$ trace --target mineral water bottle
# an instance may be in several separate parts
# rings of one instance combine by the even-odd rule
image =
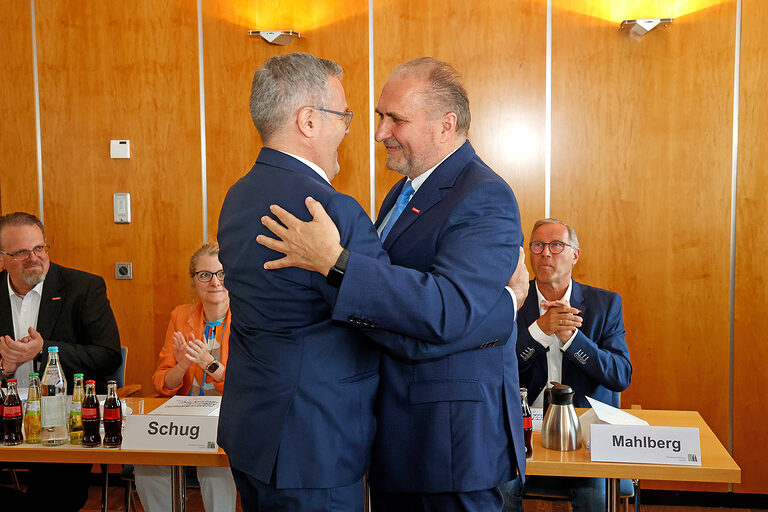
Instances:
[[[22,405],[17,389],[17,379],[7,379],[7,386],[8,392],[4,402],[3,419],[3,427],[4,433],[3,440],[3,444],[10,446],[21,444],[23,441],[22,424],[23,422]]]
[[[72,399],[70,406],[69,425],[70,443],[74,445],[81,445],[82,437],[82,427],[81,412],[82,402],[84,395],[83,379],[84,377],[82,373],[74,374],[74,385]]]
[[[121,402],[117,396],[117,383],[113,380],[109,380],[107,386],[107,396],[104,405],[104,409],[103,420],[105,433],[103,443],[105,447],[112,448],[120,447],[122,440],[122,413]]]
[[[43,374],[41,385],[42,411],[41,417],[42,429],[42,445],[47,446],[54,446],[66,443],[69,438],[67,426],[67,383],[59,361],[58,346],[50,346],[48,350],[48,363]]]
[[[36,444],[41,442],[41,399],[39,374],[35,372],[29,374],[29,387],[24,419],[26,442],[30,444]]]
[[[99,402],[95,392],[95,380],[87,380],[85,387],[85,395],[82,404],[81,412],[83,429],[82,446],[87,447],[97,447],[101,445],[100,422],[100,415]]]

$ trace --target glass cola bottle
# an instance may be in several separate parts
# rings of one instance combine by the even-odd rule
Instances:
[[[29,374],[29,387],[24,419],[24,423],[26,440],[27,444],[36,444],[41,442],[41,404],[40,383],[39,374],[35,372]]]
[[[100,422],[100,415],[99,402],[95,390],[95,380],[87,380],[85,387],[85,395],[83,400],[81,409],[82,429],[82,437],[81,444],[85,447],[97,447],[101,445]]]
[[[74,445],[79,445],[82,441],[82,431],[81,408],[84,395],[83,379],[84,377],[82,373],[78,373],[74,375],[74,384],[72,398],[70,406],[69,423],[68,423],[70,439],[70,443]]]
[[[41,385],[42,412],[41,416],[42,432],[42,445],[47,446],[54,446],[66,443],[69,438],[67,426],[67,383],[59,361],[58,346],[50,346],[48,350],[48,362],[43,375]]]
[[[532,416],[527,397],[527,388],[521,388],[520,392],[521,398],[523,423],[526,454],[526,458],[531,458],[533,454],[532,441]]]
[[[22,403],[18,394],[17,387],[17,379],[7,379],[7,386],[8,392],[4,401],[3,418],[3,427],[4,433],[3,440],[3,444],[9,446],[21,444],[23,440],[22,423],[23,425]]]
[[[115,448],[120,447],[122,440],[122,413],[121,402],[117,396],[117,384],[115,380],[109,380],[107,386],[107,396],[104,405],[103,421],[104,425],[104,438],[103,443],[106,448]]]

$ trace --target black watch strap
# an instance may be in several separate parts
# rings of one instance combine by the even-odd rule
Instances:
[[[340,287],[349,261],[350,253],[348,249],[344,249],[334,265],[328,272],[326,280],[327,284],[338,289]]]

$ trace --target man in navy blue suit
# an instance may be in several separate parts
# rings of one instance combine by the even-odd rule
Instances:
[[[556,219],[545,219],[535,222],[529,245],[535,278],[531,281],[528,296],[518,315],[517,352],[521,386],[528,388],[533,407],[543,407],[543,391],[552,380],[572,386],[575,407],[590,407],[586,395],[618,407],[618,393],[629,387],[632,371],[623,322],[621,297],[613,292],[581,284],[572,280],[572,270],[581,255],[577,235],[570,226]],[[605,483],[603,479],[544,477],[528,477],[525,489],[547,494],[547,489],[558,488],[560,493],[569,495],[575,512],[605,509]],[[518,480],[502,486],[505,497],[505,510],[522,511],[523,484]]]
[[[467,138],[470,121],[468,98],[457,71],[449,65],[431,58],[420,58],[397,66],[381,92],[376,111],[380,119],[375,139],[387,149],[387,167],[405,176],[387,194],[375,225],[392,263],[371,257],[346,245],[317,201],[306,200],[314,221],[301,223],[280,207],[271,208],[282,224],[269,218],[261,219],[281,240],[258,236],[259,242],[287,256],[265,265],[273,270],[293,266],[319,272],[340,286],[332,314],[335,320],[357,326],[370,335],[394,330],[442,348],[441,357],[418,361],[386,350],[382,355],[380,386],[376,411],[378,423],[370,473],[374,511],[475,511],[501,510],[503,499],[497,486],[524,471],[524,444],[514,344],[501,337],[473,345],[468,335],[484,324],[514,323],[516,294],[521,302],[528,288],[515,290],[515,269],[521,267],[520,248],[522,237],[517,203],[510,187],[477,156]]]
[[[375,258],[386,259],[369,219],[355,200],[335,191],[329,183],[338,171],[337,148],[347,133],[351,117],[340,80],[342,71],[338,64],[302,52],[270,58],[253,76],[250,111],[264,145],[253,168],[229,190],[220,215],[218,238],[231,302],[232,320],[228,365],[218,430],[219,443],[228,454],[244,511],[339,512],[362,511],[364,498],[363,476],[367,468],[376,424],[373,407],[379,380],[379,349],[357,330],[333,324],[330,310],[338,290],[317,274],[298,269],[267,272],[262,265],[276,254],[255,242],[256,235],[267,232],[258,220],[275,200],[299,212],[307,194],[322,202],[339,228],[341,243]]]

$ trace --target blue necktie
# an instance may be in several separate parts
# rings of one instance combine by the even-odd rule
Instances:
[[[380,237],[382,241],[384,241],[399,217],[404,210],[414,192],[414,190],[411,181],[407,181],[404,186],[392,210],[392,213],[388,222],[384,229],[382,231]]]

